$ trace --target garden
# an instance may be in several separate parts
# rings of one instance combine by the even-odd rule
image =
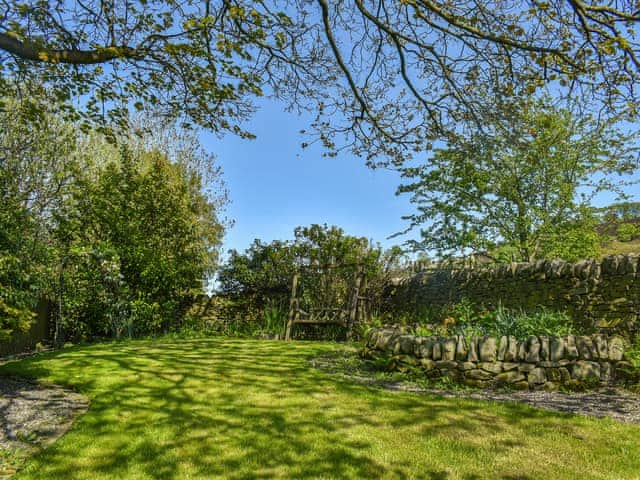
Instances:
[[[640,467],[640,431],[637,425],[537,409],[517,402],[491,402],[382,390],[312,368],[310,359],[339,349],[335,344],[222,339],[174,340],[168,338],[69,348],[4,365],[1,372],[71,387],[89,399],[88,412],[77,418],[71,431],[24,464],[24,468],[15,478],[81,479],[252,478],[470,478],[633,478]]]
[[[228,0],[0,1],[0,479],[416,479],[435,480],[640,479],[640,145],[638,84],[640,80],[639,11],[634,2],[442,0],[424,1]],[[352,177],[346,165],[359,164],[363,173]]]

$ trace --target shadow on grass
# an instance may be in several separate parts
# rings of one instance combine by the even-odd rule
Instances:
[[[497,476],[482,476],[482,462],[489,457],[514,455],[524,445],[518,435],[525,431],[534,436],[556,435],[579,436],[580,427],[566,421],[567,415],[549,413],[518,404],[504,404],[488,409],[486,403],[390,392],[348,382],[309,368],[306,357],[334,347],[318,344],[296,344],[208,339],[176,341],[149,341],[102,345],[61,351],[2,366],[1,371],[68,385],[91,397],[90,411],[76,423],[72,432],[36,457],[17,478],[77,479],[96,478],[168,479],[193,478],[334,478],[463,479],[495,478],[527,480],[535,477],[505,471]],[[453,476],[444,466],[457,460],[468,462],[469,473]],[[400,438],[407,430],[415,441],[427,444],[403,445]],[[488,445],[482,437],[495,438]],[[424,455],[433,452],[433,461]]]

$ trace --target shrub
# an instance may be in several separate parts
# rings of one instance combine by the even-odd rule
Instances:
[[[283,335],[286,326],[287,314],[284,310],[276,305],[269,305],[264,312],[264,319],[262,333]]]
[[[617,226],[616,238],[621,242],[629,242],[636,238],[636,237],[640,236],[640,226],[630,223],[624,223]]]
[[[519,339],[523,340],[532,335],[541,335],[560,336],[575,333],[576,329],[572,320],[566,313],[547,309],[542,306],[533,311],[507,309],[501,303],[493,310],[481,311],[467,299],[464,299],[445,310],[455,317],[456,322],[449,330],[450,334],[458,333],[467,337],[487,335],[499,337],[512,335]]]

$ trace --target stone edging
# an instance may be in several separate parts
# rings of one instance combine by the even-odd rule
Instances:
[[[625,340],[618,336],[607,337],[603,335],[579,336],[570,335],[562,337],[532,336],[525,341],[517,341],[515,337],[474,337],[468,340],[461,335],[453,337],[422,337],[409,334],[401,327],[386,327],[371,330],[366,337],[365,349],[372,356],[388,355],[395,357],[398,365],[404,364],[422,368],[430,378],[449,377],[474,386],[485,387],[495,385],[506,385],[519,389],[540,389],[555,390],[562,386],[580,388],[612,384],[621,369],[631,367],[624,359]]]

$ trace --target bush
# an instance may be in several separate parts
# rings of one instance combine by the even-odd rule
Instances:
[[[294,272],[298,272],[297,295],[302,310],[309,311],[314,308],[344,307],[351,298],[355,274],[360,267],[369,292],[373,290],[380,278],[384,263],[380,248],[371,244],[366,238],[347,235],[342,229],[332,226],[310,225],[312,226],[295,228],[293,241],[276,241],[265,243],[257,239],[243,254],[231,249],[227,262],[218,270],[219,292],[233,301],[232,307],[225,312],[228,320],[236,325],[252,324],[240,330],[274,334],[283,332],[288,310]],[[299,338],[336,338],[344,336],[344,328],[335,328],[322,325],[318,327],[297,325],[294,330]],[[368,294],[370,299],[376,295]]]
[[[617,226],[616,237],[620,242],[629,242],[640,236],[640,228],[638,225],[630,223],[624,223]]]
[[[540,335],[561,336],[576,333],[576,329],[572,320],[566,313],[555,311],[540,307],[533,311],[515,310],[506,308],[500,304],[494,310],[482,311],[466,298],[442,310],[440,326],[436,329],[436,333],[443,335],[461,334],[467,337],[490,335],[496,337],[512,335],[521,340],[533,335]]]

